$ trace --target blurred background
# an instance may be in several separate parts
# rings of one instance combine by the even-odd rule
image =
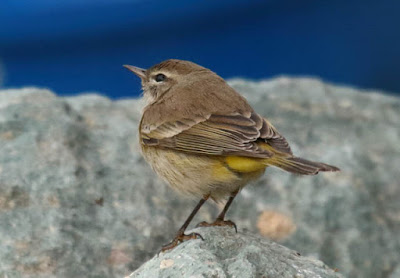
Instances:
[[[208,67],[225,78],[242,77],[253,79],[270,78],[280,75],[303,76],[315,76],[331,82],[365,88],[381,89],[389,92],[400,93],[400,16],[400,0],[337,0],[333,1],[303,0],[266,0],[262,1],[234,0],[203,1],[175,0],[164,1],[122,0],[1,0],[0,5],[0,88],[31,86],[47,87],[62,95],[71,95],[95,90],[114,98],[137,96],[140,92],[139,81],[121,65],[130,64],[145,68],[168,58],[187,59]]]
[[[271,169],[257,183],[240,194],[229,212],[229,218],[238,224],[239,229],[271,238],[303,255],[320,259],[349,278],[400,278],[400,125],[400,0],[252,0],[0,0],[0,89],[33,86],[48,88],[60,95],[73,95],[96,91],[114,99],[135,97],[140,94],[139,79],[121,65],[130,64],[145,68],[169,58],[187,59],[209,68],[226,78],[240,77],[257,80],[283,75],[316,77],[328,82],[361,88],[383,90],[399,97],[363,93],[314,81],[283,79],[266,83],[231,82],[232,86],[246,96],[257,112],[268,117],[288,139],[297,155],[339,166],[343,172],[301,178]],[[139,154],[138,127],[141,106],[135,99],[113,103],[93,95],[59,100],[40,90],[0,93],[0,278],[124,277],[158,252],[161,246],[169,241],[197,202],[183,198],[162,184]],[[211,221],[219,209],[207,203],[193,222]],[[226,270],[236,269],[236,260],[226,259],[232,263]],[[240,254],[236,258],[259,258]]]

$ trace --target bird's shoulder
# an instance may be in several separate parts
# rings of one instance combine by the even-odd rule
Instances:
[[[279,152],[292,153],[286,140],[267,120],[256,113],[244,98],[231,87],[221,78],[215,75],[213,79],[209,76],[193,78],[191,82],[182,82],[173,87],[155,102],[147,106],[144,110],[140,125],[141,140],[143,144],[176,149],[193,152],[205,152],[209,154],[227,154],[234,153],[253,156],[260,156],[269,155],[270,151],[264,150],[257,144],[257,140],[265,141]]]
[[[236,113],[245,114],[250,114],[253,110],[247,100],[226,83],[223,79],[216,75],[207,74],[203,76],[201,75],[194,78],[188,78],[189,82],[181,82],[175,85],[167,92],[155,102],[150,104],[144,108],[141,123],[143,127],[151,126],[155,127],[167,122],[179,121],[183,119],[192,119],[197,122],[201,119],[206,119],[213,114],[228,115]]]

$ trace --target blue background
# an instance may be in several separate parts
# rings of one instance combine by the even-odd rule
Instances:
[[[365,88],[375,88],[393,92],[400,92],[400,0],[373,1],[369,0],[324,1],[274,0],[255,1],[237,0],[200,1],[102,0],[1,0],[0,5],[0,60],[5,71],[2,87],[18,87],[32,85],[51,88],[60,94],[74,94],[86,91],[98,91],[114,98],[138,95],[140,91],[139,80],[120,65],[125,64],[147,67],[169,58],[175,58],[191,60],[209,68],[224,77],[245,77],[253,79],[268,78],[283,74],[320,77],[327,81]]]

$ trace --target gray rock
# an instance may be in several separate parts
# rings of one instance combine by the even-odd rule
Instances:
[[[214,277],[223,278],[230,277],[251,278],[255,277],[282,278],[299,278],[303,277],[314,278],[344,277],[328,267],[320,261],[311,258],[303,257],[298,253],[264,238],[248,233],[235,233],[234,229],[228,227],[222,228],[213,228],[202,228],[192,231],[199,233],[203,236],[204,242],[200,239],[187,241],[179,245],[170,251],[155,256],[130,275],[128,277],[134,278],[163,277],[167,277],[171,278],[176,277]]]
[[[32,88],[0,91],[0,277],[124,277],[156,254],[161,245],[170,241],[198,200],[186,200],[171,190],[158,179],[141,157],[138,150],[137,131],[141,105],[137,100],[112,101],[97,95],[86,95],[64,98],[56,97],[51,91]],[[227,216],[238,224],[239,230],[268,237],[302,254],[321,260],[347,277],[394,277],[400,266],[400,172],[397,167],[400,163],[400,100],[396,97],[325,84],[317,80],[280,78],[269,81],[251,82],[232,80],[231,85],[244,94],[259,113],[270,119],[289,141],[295,153],[306,158],[322,161],[340,167],[342,172],[335,174],[322,174],[312,177],[300,177],[269,168],[266,175],[255,184],[244,189],[234,202]],[[219,209],[212,204],[206,204],[192,222],[211,221]]]

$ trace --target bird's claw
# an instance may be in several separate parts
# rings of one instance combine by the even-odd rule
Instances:
[[[178,234],[171,242],[163,246],[159,253],[164,252],[170,250],[174,248],[181,243],[192,239],[199,239],[204,240],[204,238],[198,233],[194,233],[186,234],[188,235],[181,233],[183,234]]]
[[[237,227],[235,223],[233,221],[229,220],[222,220],[218,219],[213,222],[214,223],[210,223],[203,221],[196,225],[196,227],[203,227],[220,226],[229,226],[234,228],[236,233],[237,233]]]

